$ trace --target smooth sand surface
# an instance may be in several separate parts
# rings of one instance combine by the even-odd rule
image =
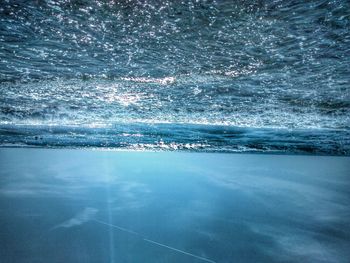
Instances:
[[[8,149],[2,148],[0,154],[0,262],[349,262],[350,252],[350,157],[305,156],[160,152],[125,152],[55,149]]]

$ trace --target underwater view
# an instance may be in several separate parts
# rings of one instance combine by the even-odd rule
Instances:
[[[346,0],[254,0],[0,0],[0,263],[87,263],[119,263],[238,262],[249,263],[298,262],[349,263],[350,256],[350,2]]]
[[[140,150],[175,150],[233,152],[266,152],[350,155],[350,3],[346,1],[191,1],[9,1],[0,2],[0,146],[59,147],[98,147]]]

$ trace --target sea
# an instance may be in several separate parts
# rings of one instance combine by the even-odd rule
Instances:
[[[105,1],[99,0],[64,0],[60,1],[40,0],[0,0],[0,147],[91,148],[150,151],[241,152],[293,154],[350,155],[350,2],[346,0],[320,0],[302,1],[264,0],[249,1],[205,0],[174,1],[138,0]]]

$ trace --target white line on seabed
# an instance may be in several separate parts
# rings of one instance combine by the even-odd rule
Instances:
[[[140,234],[131,230],[121,227],[116,225],[110,224],[106,222],[94,219],[91,221],[94,221],[101,224],[112,227],[124,232],[138,236],[144,241],[158,246],[172,250],[189,256],[202,260],[207,262],[216,263],[215,261],[196,255],[193,254],[170,246],[160,243],[157,242],[144,237]]]

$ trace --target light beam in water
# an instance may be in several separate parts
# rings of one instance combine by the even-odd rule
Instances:
[[[179,253],[196,258],[203,261],[214,263],[216,263],[215,261],[196,255],[189,252],[184,251],[167,245],[157,242],[147,238],[136,232],[119,226],[112,224],[106,223],[106,222],[95,219],[92,220],[94,221],[101,224],[115,228],[119,230],[127,233],[132,234],[139,237],[144,241],[161,247],[166,248]]]

